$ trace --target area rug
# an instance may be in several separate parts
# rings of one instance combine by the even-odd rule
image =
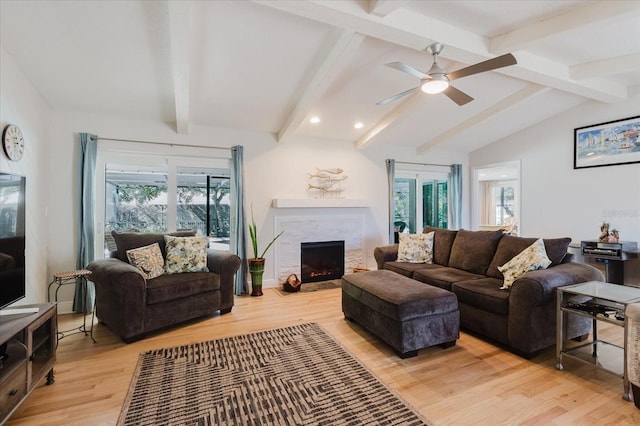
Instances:
[[[336,279],[334,280],[330,280],[318,282],[310,283],[306,283],[300,284],[300,290],[297,292],[288,292],[282,289],[282,287],[276,287],[275,289],[279,295],[285,296],[295,294],[305,293],[328,289],[333,289],[341,287],[341,279]]]
[[[426,425],[431,424],[389,389],[316,323],[300,325],[188,345],[149,351],[141,354],[118,421],[119,425],[380,425]]]

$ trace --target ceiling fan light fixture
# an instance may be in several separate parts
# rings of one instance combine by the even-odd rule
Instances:
[[[449,86],[449,82],[448,78],[444,75],[434,75],[429,79],[423,81],[421,85],[421,90],[426,93],[431,94],[437,94],[441,93],[446,90]]]

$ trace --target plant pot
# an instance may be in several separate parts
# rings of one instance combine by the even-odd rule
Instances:
[[[251,275],[252,291],[250,296],[263,296],[262,287],[262,276],[263,278],[265,259],[263,258],[253,258],[249,260],[249,271]]]

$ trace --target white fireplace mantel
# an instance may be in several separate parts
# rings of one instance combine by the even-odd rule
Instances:
[[[272,207],[277,208],[364,208],[369,207],[367,200],[359,199],[342,199],[336,198],[310,199],[312,198],[304,199],[294,199],[276,198],[272,200]]]

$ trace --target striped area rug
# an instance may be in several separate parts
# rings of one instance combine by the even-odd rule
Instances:
[[[392,392],[317,324],[310,323],[188,345],[149,351],[141,354],[131,385],[118,421],[119,425],[380,425],[429,425],[430,423]]]

